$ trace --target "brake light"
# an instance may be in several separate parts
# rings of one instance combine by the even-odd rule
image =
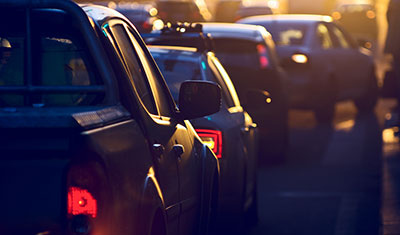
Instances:
[[[151,25],[146,21],[144,23],[143,21],[142,28],[145,29],[150,29]]]
[[[308,62],[308,57],[306,55],[297,53],[298,54],[293,54],[291,58],[292,58],[293,61],[299,64],[304,64]]]
[[[260,68],[267,68],[269,65],[269,61],[267,55],[267,49],[265,45],[259,44],[257,46],[257,51],[259,56],[259,60]]]
[[[203,142],[205,144],[212,149],[212,150],[219,159],[222,158],[222,133],[221,131],[205,129],[196,129],[196,131]]]
[[[68,190],[68,194],[67,211],[69,215],[79,215],[81,214],[91,216],[92,218],[96,218],[97,214],[97,202],[96,200],[88,190],[77,187],[69,187]]]

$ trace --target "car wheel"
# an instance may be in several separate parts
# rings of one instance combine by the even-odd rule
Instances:
[[[375,75],[374,71],[373,73],[372,71],[368,79],[368,88],[364,94],[359,98],[354,100],[354,103],[357,108],[359,112],[364,113],[368,112],[372,112],[374,109],[378,99],[378,93],[379,93]]]
[[[324,98],[325,102],[317,105],[319,106],[314,109],[314,113],[316,120],[320,123],[328,123],[332,122],[333,119],[335,114],[335,109],[337,94],[337,89],[335,83],[333,79],[332,78],[326,89],[326,93]]]

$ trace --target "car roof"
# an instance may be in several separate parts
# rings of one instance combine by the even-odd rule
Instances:
[[[100,25],[107,19],[116,17],[117,18],[122,18],[129,22],[129,20],[123,15],[117,11],[107,7],[99,5],[87,4],[83,5],[80,5],[87,15]]]
[[[249,40],[254,41],[260,41],[264,40],[263,35],[264,33],[267,37],[269,34],[264,27],[260,26],[232,23],[201,23],[203,26],[203,32],[212,34],[212,38],[233,38]]]
[[[310,23],[319,22],[331,22],[333,21],[332,17],[325,15],[300,14],[280,14],[278,15],[271,15],[253,16],[244,18],[238,21],[239,23],[242,22],[263,21],[277,21],[296,22]]]
[[[189,57],[191,61],[198,61],[198,58],[202,56],[204,54],[200,52],[198,52],[196,48],[189,47],[173,46],[150,45],[149,45],[148,47],[151,52],[152,53],[156,53],[164,55],[168,55],[169,57],[174,58],[178,60],[185,58],[186,61]]]

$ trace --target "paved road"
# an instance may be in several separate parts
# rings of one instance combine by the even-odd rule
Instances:
[[[358,235],[379,234],[380,224],[381,177],[382,155],[382,128],[395,102],[390,100],[380,100],[375,113],[359,115],[351,102],[337,104],[337,114],[333,125],[323,124],[317,124],[311,112],[292,111],[290,115],[291,134],[289,154],[287,161],[283,164],[275,165],[264,164],[259,170],[259,199],[260,221],[257,227],[250,229],[247,234],[261,234],[284,235],[288,234],[305,235]]]

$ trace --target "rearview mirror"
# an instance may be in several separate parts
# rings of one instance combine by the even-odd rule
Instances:
[[[221,90],[220,86],[214,83],[205,81],[186,81],[181,84],[180,88],[179,97],[179,108],[182,119],[192,119],[201,117],[215,113],[220,110],[221,102]]]

